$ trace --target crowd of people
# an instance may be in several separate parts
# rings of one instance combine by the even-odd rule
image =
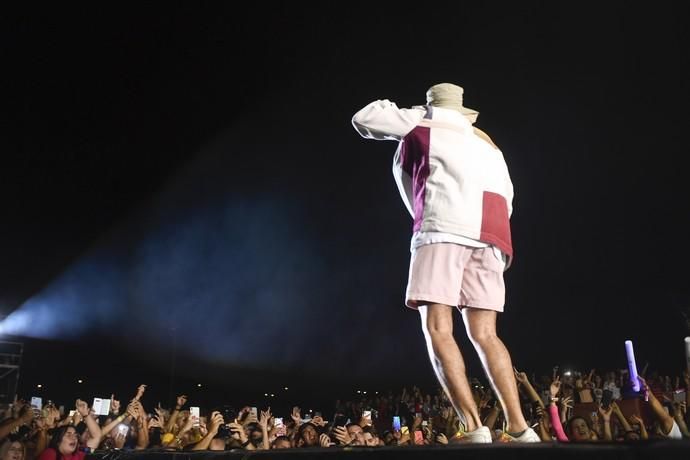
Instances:
[[[296,406],[287,414],[273,414],[269,407],[221,405],[200,409],[185,395],[179,395],[170,408],[145,406],[146,385],[140,385],[133,397],[124,404],[113,396],[106,414],[99,415],[85,400],[76,400],[73,411],[62,411],[51,401],[39,408],[21,399],[8,406],[0,426],[0,460],[79,460],[89,453],[116,449],[137,450],[158,449],[186,451],[243,449],[248,450],[319,447],[324,448],[438,445],[464,442],[462,416],[456,413],[442,390],[426,392],[415,386],[377,395],[364,395],[353,401],[336,400],[332,407],[317,411],[305,411]],[[639,378],[640,389],[636,392],[625,369],[599,373],[594,370],[583,373],[553,369],[552,375],[537,377],[514,369],[525,416],[544,442],[636,442],[645,440],[690,438],[687,410],[690,379],[687,372],[677,378],[642,372]],[[502,442],[510,437],[503,436],[505,424],[501,406],[488,386],[473,377],[472,382],[473,394],[480,410],[483,424],[491,430],[494,442]]]

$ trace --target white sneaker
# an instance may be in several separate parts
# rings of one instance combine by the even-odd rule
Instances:
[[[449,441],[451,443],[492,443],[491,433],[488,427],[482,426],[470,432],[459,432],[454,435]]]
[[[514,437],[505,432],[496,440],[499,442],[510,442],[533,443],[537,443],[542,441],[537,434],[532,428],[529,428],[518,437]]]

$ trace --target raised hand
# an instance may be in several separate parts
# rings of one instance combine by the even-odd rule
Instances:
[[[436,441],[437,443],[446,445],[448,444],[448,440],[444,433],[439,433],[436,437]]]
[[[34,421],[35,413],[33,409],[33,408],[27,405],[23,405],[25,406],[21,406],[21,408],[18,413],[18,418],[21,419],[22,423],[25,424],[29,424],[33,419]]]
[[[46,417],[46,423],[49,428],[53,428],[55,425],[56,420],[59,420],[60,416],[59,410],[53,406],[48,408],[48,414]]]
[[[143,395],[146,389],[147,385],[143,384],[142,384],[138,386],[136,396],[135,394],[134,400],[139,401]]]
[[[317,426],[325,426],[326,424],[322,416],[318,415],[319,416],[314,416],[311,421],[311,423]]]
[[[232,422],[227,424],[229,429],[232,434],[231,437],[238,439],[243,443],[247,441],[248,439],[243,426],[236,422]]]
[[[331,440],[329,436],[327,434],[323,433],[319,436],[319,442],[321,447],[329,447],[331,444]]]
[[[186,418],[184,426],[181,429],[179,434],[184,433],[192,429],[195,421],[193,417],[191,415]]]
[[[565,409],[571,409],[574,407],[573,402],[573,400],[571,396],[566,396],[562,398],[561,397],[560,403],[562,408]]]
[[[268,422],[271,417],[270,407],[265,411],[261,410],[259,420],[258,422],[261,427],[267,431],[268,431]]]
[[[134,401],[129,404],[128,405],[126,411],[126,415],[130,416],[135,419],[139,419],[140,413],[139,409]]]
[[[557,375],[550,385],[550,394],[551,398],[556,398],[560,391],[561,383],[562,383],[560,380],[560,376]]]
[[[291,417],[298,427],[301,423],[301,410],[299,407],[295,406],[292,410]]]
[[[522,372],[518,371],[514,366],[514,372],[516,380],[519,384],[525,385],[529,383],[529,381],[526,372]]]
[[[121,407],[121,405],[120,401],[115,399],[114,396],[114,394],[112,394],[111,397],[111,411],[116,414],[118,414]]]
[[[341,444],[346,445],[350,444],[353,441],[348,432],[344,427],[337,426],[333,429],[333,433],[336,438]]]
[[[90,411],[87,403],[86,402],[81,400],[82,399],[77,399],[75,404],[75,408],[78,413],[84,418],[88,416]]]
[[[164,428],[161,417],[159,415],[155,415],[150,419],[148,424],[150,429],[151,428],[159,428],[163,429]]]
[[[598,411],[602,416],[604,422],[610,422],[610,419],[612,414],[613,408],[611,407],[605,408],[601,406],[599,406]]]
[[[642,426],[644,422],[640,416],[636,414],[632,414],[629,419],[630,419],[630,423],[634,425],[635,424]]]
[[[221,413],[217,411],[212,411],[210,423],[208,429],[209,433],[218,434],[219,428],[223,425],[224,421],[223,417]]]

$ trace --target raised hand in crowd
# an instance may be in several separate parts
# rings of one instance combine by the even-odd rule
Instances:
[[[207,450],[209,447],[213,439],[218,433],[221,426],[225,423],[223,417],[221,413],[217,411],[213,411],[211,414],[207,429],[207,433],[205,435],[191,450]]]
[[[613,412],[613,408],[611,406],[607,407],[602,407],[604,406],[599,405],[598,412],[601,416],[602,423],[603,427],[603,436],[604,440],[609,441],[613,439],[611,427],[611,417]]]
[[[570,418],[569,414],[572,410],[574,406],[573,402],[573,398],[570,396],[563,396],[558,401],[560,408],[560,419],[563,424]]]
[[[649,437],[645,424],[643,420],[640,416],[636,414],[632,414],[629,421],[631,425],[636,425],[639,427],[640,433],[640,439],[645,440],[647,440]]]
[[[291,413],[291,417],[297,427],[301,425],[302,421],[301,416],[301,410],[298,406],[294,406]]]
[[[639,381],[647,399],[648,399],[648,403],[656,420],[659,422],[661,433],[664,436],[673,436],[677,438],[681,435],[680,432],[676,433],[672,433],[674,427],[676,423],[673,417],[665,411],[662,405],[651,390],[648,384],[644,378],[640,376],[638,376]]]
[[[333,430],[333,434],[340,445],[351,445],[353,442],[353,440],[346,428],[341,426],[336,426]]]
[[[232,438],[238,440],[242,447],[246,448],[248,450],[255,450],[254,446],[250,443],[244,428],[242,425],[236,422],[232,422],[227,425],[230,430]]]
[[[262,432],[262,437],[263,449],[267,450],[270,449],[269,430],[268,424],[271,419],[271,413],[270,407],[265,411],[260,411],[260,415],[258,423],[261,428]]]
[[[142,384],[138,386],[136,395],[135,396],[133,399],[133,400],[138,401],[140,400],[144,393],[146,389],[147,385],[143,384]],[[181,404],[177,403],[181,406],[185,403]]]
[[[321,447],[329,447],[333,444],[330,438],[327,434],[323,433],[319,435],[319,443]]]
[[[121,405],[120,401],[115,399],[114,394],[111,394],[110,410],[111,414],[118,416],[120,411]]]

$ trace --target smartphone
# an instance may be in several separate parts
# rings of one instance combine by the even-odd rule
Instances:
[[[401,429],[401,424],[400,417],[398,416],[394,416],[393,419],[393,430],[396,431],[400,431]]]
[[[69,417],[71,417],[75,415],[76,411],[77,410],[70,410],[69,415]]]
[[[254,418],[258,418],[258,416],[257,407],[251,407],[250,410],[250,416],[253,416]]]
[[[421,424],[421,425],[425,427],[428,426],[428,421],[424,420],[423,420]]]
[[[190,417],[192,417],[193,421],[193,426],[197,427],[200,426],[200,408],[198,407],[190,407]]]
[[[338,426],[345,427],[347,424],[347,418],[345,415],[341,414],[336,414],[335,418],[334,416],[334,421],[333,426]]]
[[[414,442],[415,442],[416,445],[423,445],[424,443],[424,439],[422,431],[416,430],[414,434],[415,438]]]
[[[400,431],[402,435],[409,434],[409,428],[406,426],[402,426]]]
[[[275,417],[277,418],[274,418],[274,426],[276,430],[276,436],[282,436],[286,435],[286,426],[284,425],[283,418],[279,417]]]
[[[371,410],[364,410],[362,414],[362,417],[366,419],[371,419]]]
[[[675,390],[673,396],[673,401],[679,403],[685,402],[686,400],[686,391],[684,390]]]
[[[125,424],[119,424],[118,427],[118,434],[124,436],[126,436],[129,430],[129,426]]]
[[[610,390],[604,390],[602,395],[602,399],[601,401],[602,407],[607,408],[611,405],[613,394],[614,393]]]
[[[317,411],[315,412],[314,413],[314,417],[322,417],[322,416],[321,412]]]
[[[40,397],[32,397],[31,400],[31,406],[33,409],[42,410],[43,405],[42,402],[42,398]]]

